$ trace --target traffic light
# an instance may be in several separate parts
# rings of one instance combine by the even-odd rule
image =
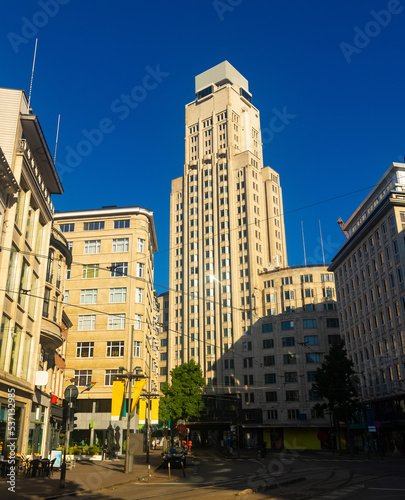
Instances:
[[[72,407],[70,408],[69,409],[69,431],[73,431],[76,427],[77,429],[77,424],[74,422],[77,421],[77,416],[76,418],[75,413],[77,409],[76,407]]]

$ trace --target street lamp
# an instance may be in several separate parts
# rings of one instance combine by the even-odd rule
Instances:
[[[125,459],[124,473],[129,473],[129,447],[130,425],[131,412],[132,400],[132,380],[139,380],[147,378],[142,372],[142,368],[138,366],[131,372],[121,366],[119,369],[122,373],[119,375],[117,375],[117,378],[122,378],[130,380],[129,381],[128,398],[127,419],[126,448]],[[124,374],[123,372],[127,372]]]

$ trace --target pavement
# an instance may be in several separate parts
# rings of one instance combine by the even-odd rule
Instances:
[[[101,461],[77,461],[77,465],[72,470],[66,470],[65,488],[60,488],[60,469],[55,469],[52,477],[26,477],[20,474],[15,476],[15,486],[14,491],[9,489],[11,485],[7,482],[8,478],[0,478],[0,500],[29,500],[50,500],[69,495],[80,495],[124,484],[140,482],[148,482],[148,475],[150,474],[149,480],[154,482],[173,481],[183,476],[183,470],[171,469],[171,478],[168,477],[168,470],[160,467],[162,463],[161,450],[151,450],[149,454],[150,470],[146,461],[146,454],[134,457],[133,469],[131,473],[124,474],[124,458]],[[188,455],[188,459],[193,458]]]

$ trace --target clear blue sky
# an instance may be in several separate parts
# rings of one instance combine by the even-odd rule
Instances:
[[[398,161],[405,156],[405,65],[404,48],[405,0],[315,1],[290,0],[144,1],[138,1],[20,0],[8,3],[0,20],[1,86],[29,90],[35,36],[39,38],[31,104],[41,123],[52,154],[54,150],[58,113],[61,117],[57,162],[66,194],[53,198],[58,210],[96,208],[105,205],[139,205],[154,210],[160,251],[156,257],[155,282],[168,287],[169,208],[171,180],[182,175],[184,159],[184,105],[194,100],[194,76],[226,59],[248,79],[254,105],[260,110],[264,143],[264,163],[280,173],[283,191],[289,265],[304,264],[300,221],[304,223],[307,263],[322,262],[318,223],[321,219],[327,263],[345,239],[335,221],[340,217],[346,220],[368,192],[368,188],[377,181],[393,161]],[[287,115],[284,127],[272,128],[275,111]],[[93,145],[86,150],[84,130],[90,132],[100,128],[104,131],[92,135]],[[138,103],[123,104],[123,95],[131,93],[133,87]],[[82,152],[75,160],[68,154],[69,148]],[[305,209],[301,208],[329,199],[333,200]]]

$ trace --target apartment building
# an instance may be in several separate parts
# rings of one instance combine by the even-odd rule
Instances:
[[[48,454],[51,443],[57,442],[61,421],[61,386],[63,362],[55,368],[55,358],[65,339],[62,323],[64,286],[62,277],[71,258],[66,242],[61,234],[52,228],[54,210],[51,195],[62,194],[63,190],[38,118],[30,108],[24,91],[0,88],[0,221],[1,225],[0,280],[0,307],[1,321],[0,344],[0,454],[7,455],[10,444],[15,444],[15,452]],[[10,394],[14,394],[15,412],[10,405]],[[69,326],[68,318],[64,316],[65,327]],[[11,437],[18,439],[11,443]]]
[[[326,266],[312,265],[299,267],[292,267],[260,273],[263,310],[252,311],[252,324],[251,335],[244,336],[235,345],[235,364],[225,355],[222,361],[230,374],[225,380],[232,393],[236,389],[237,379],[242,399],[241,423],[245,431],[246,444],[254,445],[266,442],[268,448],[276,449],[291,448],[320,449],[331,445],[329,416],[318,418],[313,408],[321,399],[311,390],[316,371],[321,365],[332,344],[340,341],[339,323],[336,301],[334,275],[328,271]],[[325,441],[320,442],[319,436],[325,436]]]
[[[108,426],[112,423],[120,428],[120,441],[125,440],[126,424],[126,409],[118,421],[111,422],[111,403],[113,382],[120,371],[120,366],[131,373],[138,366],[149,378],[145,388],[149,393],[158,387],[158,360],[157,325],[158,309],[156,293],[153,288],[154,266],[154,253],[158,249],[153,211],[137,206],[123,207],[109,206],[98,209],[72,211],[55,213],[55,224],[68,240],[73,257],[73,261],[67,275],[65,298],[66,310],[73,325],[69,333],[66,354],[66,385],[73,383],[79,387],[77,430],[73,431],[72,440],[80,443],[83,439],[87,444],[104,443]],[[131,430],[139,429],[139,411],[136,418],[131,419]]]
[[[369,426],[377,419],[381,424],[381,434],[385,440],[387,449],[404,448],[405,414],[405,390],[404,386],[405,354],[404,332],[405,318],[405,243],[403,233],[405,226],[405,163],[392,163],[373,189],[342,227],[347,239],[333,259],[329,270],[335,273],[339,310],[341,333],[345,340],[348,353],[360,378],[362,402],[371,410]]]
[[[232,359],[236,367],[238,361],[235,346],[245,335],[250,335],[252,321],[250,316],[252,309],[262,310],[259,273],[266,269],[287,266],[282,194],[279,175],[269,167],[263,168],[261,135],[259,111],[253,104],[248,81],[226,61],[195,77],[195,100],[186,105],[185,130],[185,161],[183,175],[172,181],[170,221],[170,262],[169,323],[167,360],[160,360],[163,367],[167,362],[167,372],[179,365],[192,359],[201,365],[209,390],[217,394],[227,392],[226,379],[229,375],[220,360],[225,356]]]

